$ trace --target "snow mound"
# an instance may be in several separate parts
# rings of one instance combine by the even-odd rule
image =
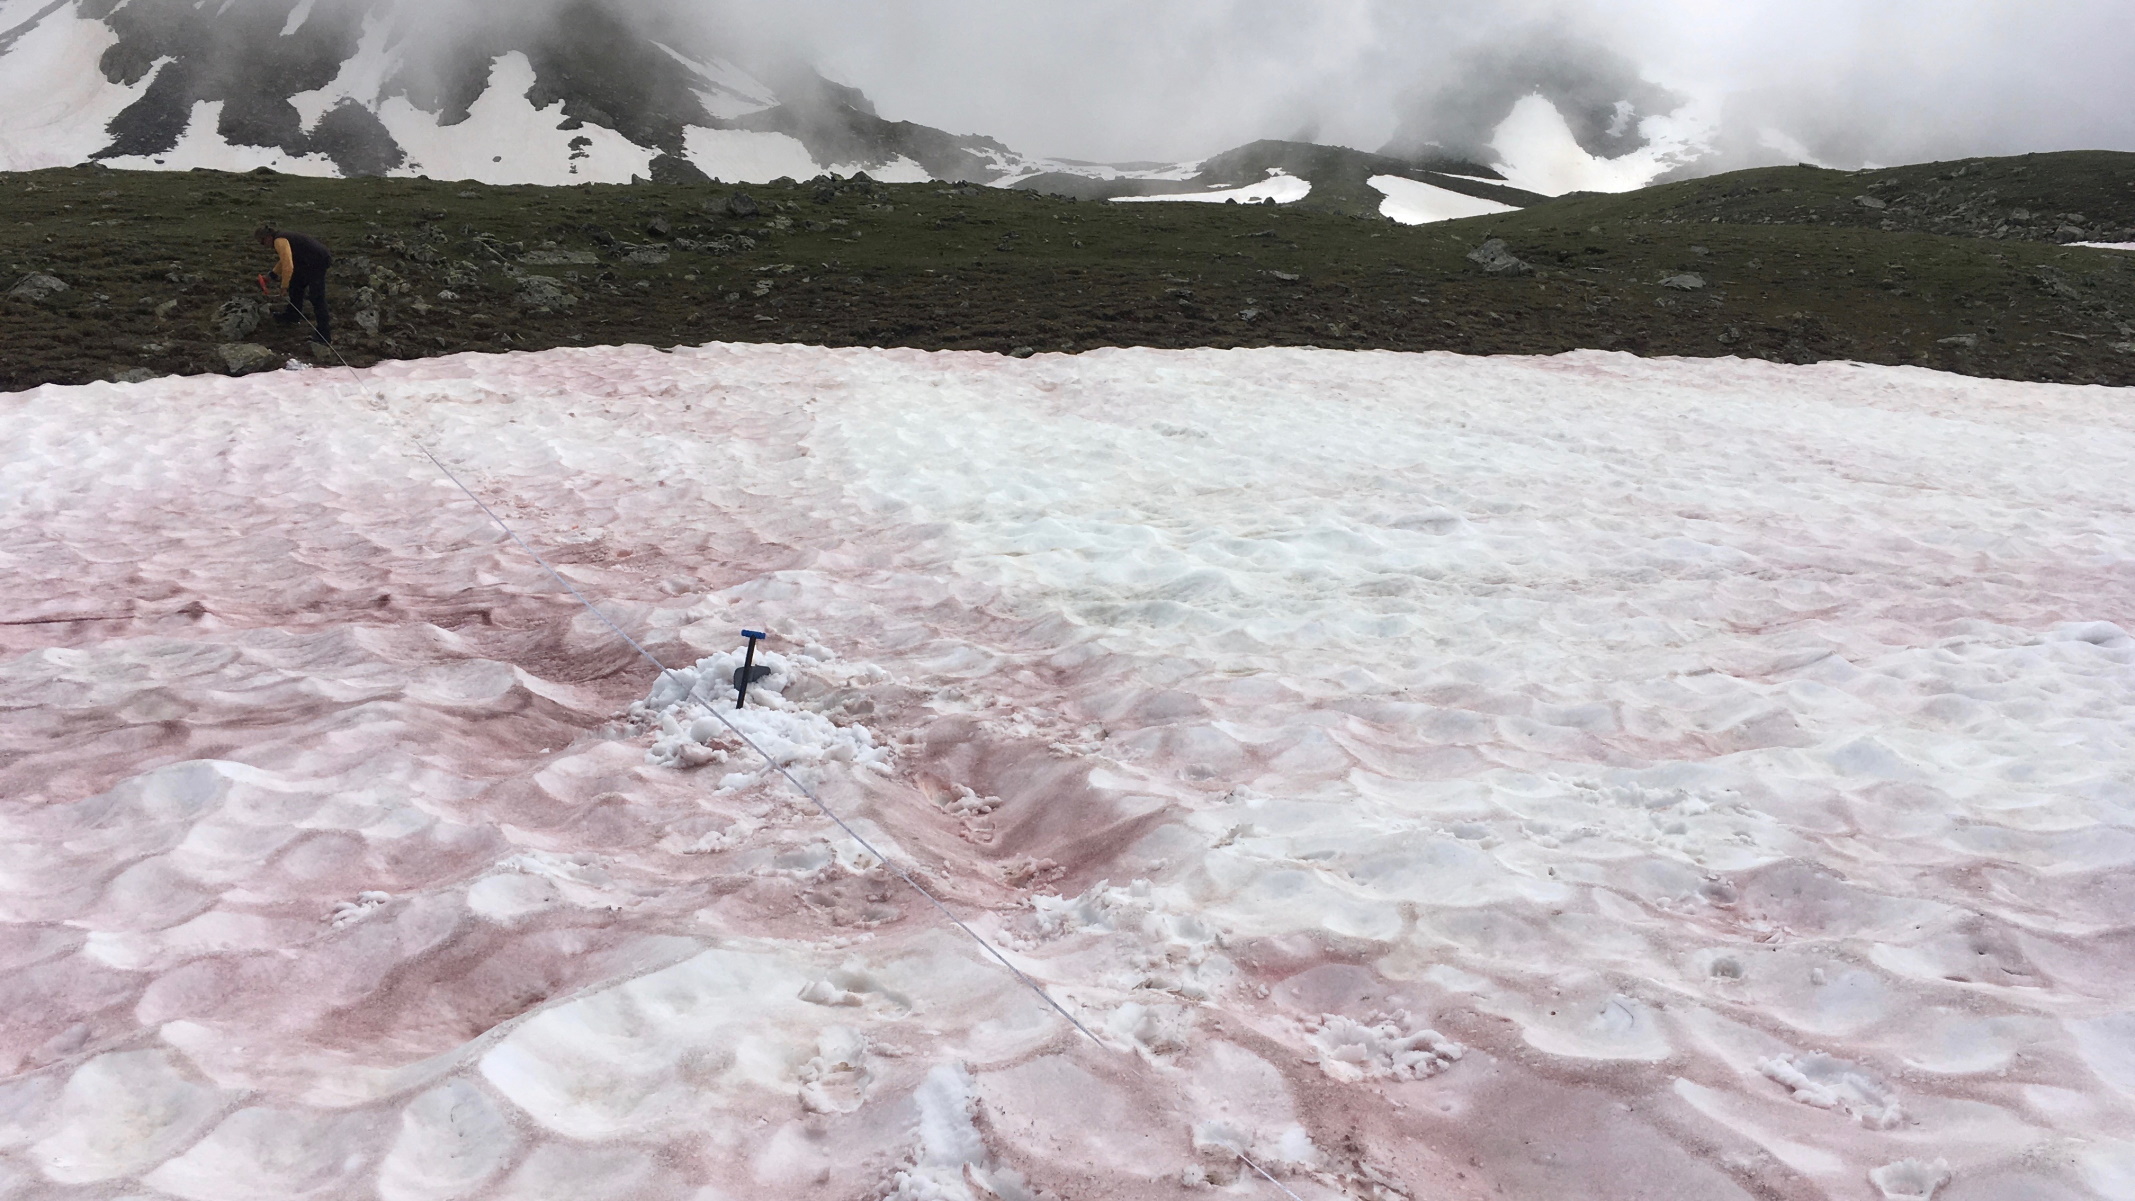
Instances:
[[[1421,1080],[1439,1074],[1464,1055],[1464,1046],[1421,1024],[1402,1010],[1360,1021],[1341,1015],[1323,1015],[1304,1024],[1304,1031],[1323,1071],[1335,1079],[1351,1081],[1375,1079]]]
[[[733,708],[740,694],[734,682],[746,659],[743,651],[717,652],[690,666],[672,669],[659,676],[647,697],[630,705],[624,717],[634,728],[656,726],[658,732],[646,760],[657,766],[686,769],[718,764],[741,767],[721,777],[720,789],[742,788],[760,782],[771,769],[748,743],[761,750],[777,767],[791,769],[838,763],[884,772],[891,769],[890,749],[876,746],[871,730],[857,723],[839,725],[801,701],[787,698],[787,689],[822,684],[822,676],[807,674],[825,665],[813,656],[758,652],[754,665],[770,672],[748,686],[748,708]]]
[[[1472,196],[1401,176],[1382,175],[1369,178],[1368,183],[1385,197],[1380,207],[1381,214],[1399,223],[1415,225],[1515,211],[1515,206]]]
[[[1823,1054],[1782,1055],[1761,1061],[1757,1066],[1764,1075],[1789,1089],[1794,1100],[1816,1107],[1845,1112],[1870,1129],[1889,1130],[1903,1122],[1905,1115],[1893,1089],[1854,1063]]]

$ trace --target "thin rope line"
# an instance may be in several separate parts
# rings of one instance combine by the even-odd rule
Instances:
[[[1294,1201],[1303,1201],[1297,1195],[1280,1181],[1265,1170],[1242,1151],[1237,1156],[1242,1161]]]

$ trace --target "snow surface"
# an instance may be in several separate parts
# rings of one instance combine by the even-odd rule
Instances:
[[[2083,247],[2127,251],[2135,251],[2135,242],[2121,243],[2091,242],[2079,242],[2070,244]]]
[[[628,183],[634,176],[649,176],[653,151],[633,143],[613,130],[589,124],[574,130],[564,129],[563,100],[537,109],[528,96],[537,81],[532,64],[522,52],[513,51],[494,59],[488,87],[472,105],[467,119],[449,126],[439,126],[436,116],[418,109],[404,97],[392,97],[378,107],[379,117],[398,144],[407,152],[408,160],[397,174],[420,174],[492,184]],[[587,144],[575,150],[571,143],[582,139]]]
[[[1494,132],[1492,146],[1498,158],[1497,165],[1507,185],[1552,196],[1575,191],[1624,192],[1644,187],[1666,171],[1695,159],[1708,149],[1714,126],[1701,106],[1694,104],[1675,114],[1645,118],[1639,129],[1648,140],[1646,146],[1613,159],[1594,156],[1580,146],[1565,119],[1550,101],[1537,94],[1522,98]]]
[[[108,123],[146,91],[164,63],[158,62],[136,85],[123,86],[107,82],[97,63],[118,38],[107,25],[80,17],[71,5],[49,13],[0,54],[0,171],[26,171],[78,164],[109,144]],[[15,28],[43,7],[18,0],[0,15],[0,32]]]
[[[1261,351],[1107,350],[1069,358],[715,345],[581,350],[32,391],[0,397],[0,964],[0,1179],[14,1195],[665,1199],[1273,1196],[1235,1157],[1243,1149],[1303,1197],[2125,1197],[2135,1174],[2135,638],[2135,422],[2123,391],[2006,383],[1860,365]],[[744,626],[769,629],[767,693],[744,715],[852,821],[1105,1038],[1094,1048],[712,725]],[[653,670],[556,588],[410,445],[428,444],[675,672]]]
[[[224,141],[218,131],[224,101],[198,101],[193,105],[187,126],[172,150],[152,156],[118,156],[104,161],[114,169],[149,170],[202,167],[220,171],[243,172],[264,166],[283,173],[324,177],[339,176],[339,168],[325,155],[292,156],[276,147],[237,145]]]
[[[1309,181],[1271,168],[1267,179],[1243,187],[1196,193],[1178,193],[1143,196],[1114,197],[1113,201],[1121,203],[1186,201],[1208,203],[1259,203],[1271,200],[1279,204],[1295,203],[1306,198],[1313,188]]]
[[[1515,206],[1471,196],[1400,176],[1383,175],[1371,177],[1367,182],[1386,197],[1380,207],[1381,214],[1399,223],[1412,225],[1516,211]]]

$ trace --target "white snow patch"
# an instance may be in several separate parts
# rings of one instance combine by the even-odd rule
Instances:
[[[2116,243],[2098,242],[2078,242],[2071,245],[2089,248],[2135,252],[2135,242]]]
[[[307,23],[317,0],[300,0],[290,13],[281,32],[281,36],[286,37],[294,35]]]
[[[1471,196],[1400,176],[1383,175],[1372,177],[1368,182],[1386,197],[1380,207],[1381,214],[1399,223],[1414,225],[1515,211],[1516,207],[1499,202]]]
[[[381,121],[409,158],[394,174],[402,176],[429,175],[493,184],[625,183],[648,174],[655,151],[636,145],[615,131],[590,124],[565,131],[562,100],[537,110],[528,98],[536,77],[526,54],[514,51],[494,60],[487,89],[472,105],[467,119],[447,127],[400,95],[388,99],[377,109]]]
[[[304,129],[314,129],[325,114],[345,99],[376,111],[387,80],[399,65],[399,57],[394,51],[391,25],[381,13],[366,14],[356,50],[341,65],[334,80],[318,89],[292,95],[289,102],[298,110]]]
[[[1647,146],[1612,160],[1594,156],[1580,146],[1562,115],[1546,97],[1531,95],[1519,101],[1494,133],[1492,146],[1499,159],[1498,165],[1507,185],[1552,196],[1574,191],[1623,192],[1643,187],[1665,171],[1696,157],[1711,138],[1711,121],[1694,106],[1676,114],[1645,118],[1639,128],[1648,141]]]
[[[663,43],[655,43],[659,49],[697,74],[707,86],[696,93],[708,114],[717,119],[730,120],[777,105],[776,96],[767,86],[731,62],[721,59],[702,61],[694,59]]]
[[[1209,203],[1259,203],[1271,200],[1279,204],[1293,203],[1306,199],[1313,187],[1307,180],[1272,169],[1268,179],[1243,187],[1196,193],[1182,193],[1112,198],[1118,202],[1162,202],[1179,201]]]
[[[108,124],[146,91],[169,60],[159,60],[135,85],[118,85],[106,79],[98,63],[118,37],[104,22],[85,19],[70,4],[55,11],[17,39],[0,58],[0,171],[27,171],[78,164],[110,143]]]
[[[199,168],[238,173],[266,167],[282,173],[319,177],[338,176],[339,170],[332,160],[322,155],[291,156],[277,147],[243,146],[226,142],[217,130],[224,101],[197,101],[193,106],[188,125],[175,146],[160,154],[116,157],[105,161],[114,168],[140,170],[177,170]]]
[[[685,152],[689,160],[711,178],[730,183],[764,183],[781,178],[808,179],[822,170],[799,140],[782,133],[735,130],[716,130],[690,125],[685,132]]]

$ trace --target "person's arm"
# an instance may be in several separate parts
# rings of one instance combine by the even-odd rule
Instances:
[[[285,237],[276,237],[274,244],[278,257],[277,272],[279,274],[285,293],[293,280],[294,271],[293,254],[289,240]]]

